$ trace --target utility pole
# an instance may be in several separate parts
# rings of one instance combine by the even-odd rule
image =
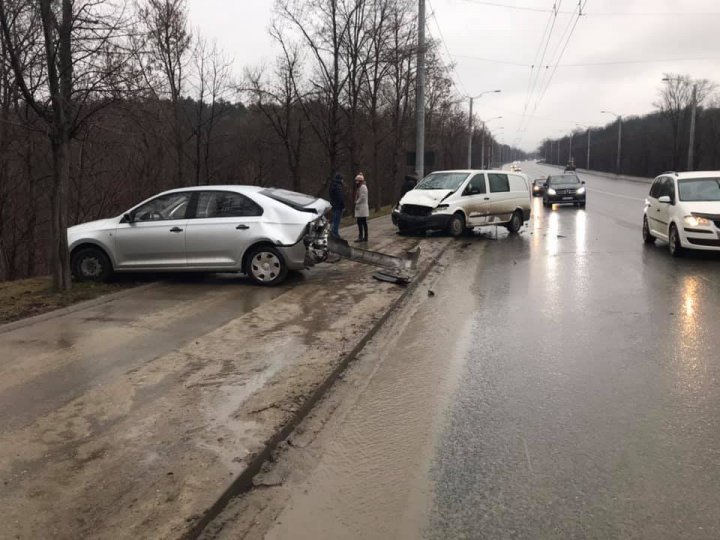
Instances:
[[[558,140],[557,145],[557,164],[559,165],[561,164],[560,155],[560,140]]]
[[[481,161],[480,168],[483,169],[485,168],[485,122],[484,120],[482,124],[481,145]]]
[[[591,134],[591,129],[589,126],[587,129],[587,150],[586,165],[586,169],[590,171],[590,164],[591,140],[590,142]]]
[[[474,98],[470,96],[469,101],[469,106],[468,129],[468,137],[467,160],[467,168],[472,170],[472,150],[473,128],[473,104]]]
[[[416,97],[416,151],[415,170],[416,174],[419,179],[424,177],[424,157],[425,99],[425,0],[418,0],[418,35]]]
[[[617,145],[616,168],[616,174],[620,175],[622,148],[622,116],[613,112],[602,110],[601,113],[614,115],[618,121],[618,134]]]
[[[574,133],[572,131],[570,136],[569,149],[568,162],[569,164],[572,160],[572,151],[573,137]]]
[[[694,152],[695,136],[696,122],[697,100],[697,82],[693,84],[691,109],[690,128],[687,171],[694,171]]]

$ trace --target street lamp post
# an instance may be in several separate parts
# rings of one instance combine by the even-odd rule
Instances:
[[[586,128],[587,140],[587,144],[586,165],[586,169],[589,170],[590,168],[590,162],[591,140],[591,126],[585,126],[581,124],[576,124],[576,126],[582,128]]]
[[[467,168],[470,169],[472,168],[472,149],[473,127],[473,103],[475,99],[479,99],[484,95],[490,93],[500,93],[502,90],[489,90],[491,91],[486,91],[474,96],[469,97],[469,106],[468,129],[468,138],[467,161]]]
[[[601,111],[601,113],[614,115],[618,121],[618,134],[617,145],[616,168],[616,174],[620,174],[621,161],[622,137],[622,116],[613,112],[609,111]]]
[[[688,152],[688,162],[687,171],[694,171],[694,154],[695,136],[696,124],[697,102],[697,83],[694,83],[692,93],[692,101],[690,125],[689,145]]]
[[[482,122],[482,128],[481,151],[481,169],[485,168],[485,127],[487,123],[494,120],[503,118],[502,116],[498,116]],[[469,168],[472,166],[469,162]],[[470,155],[471,150],[469,150]],[[470,157],[469,160],[470,162]]]

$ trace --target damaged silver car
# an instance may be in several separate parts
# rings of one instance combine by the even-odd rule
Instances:
[[[243,272],[259,285],[277,285],[285,279],[289,271],[307,268],[326,259],[328,226],[326,217],[331,205],[325,200],[288,190],[250,186],[229,185],[192,187],[163,192],[141,203],[119,216],[73,226],[67,230],[73,275],[77,280],[100,281],[108,279],[114,272],[149,271],[184,271]]]

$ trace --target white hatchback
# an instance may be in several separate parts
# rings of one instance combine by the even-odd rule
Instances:
[[[671,172],[664,173],[656,178],[653,183],[646,201],[643,223],[643,238],[646,243],[654,243],[657,238],[668,242],[670,253],[674,256],[679,256],[687,249],[720,251],[720,171],[700,171],[679,173]]]

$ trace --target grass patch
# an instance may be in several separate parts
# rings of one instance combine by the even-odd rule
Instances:
[[[4,282],[0,283],[0,324],[7,323],[72,305],[84,301],[89,300],[135,286],[136,283],[123,281],[107,283],[73,283],[72,289],[68,291],[54,291],[51,287],[51,281],[49,277],[38,277],[28,279]]]
[[[385,216],[391,214],[392,211],[395,205],[382,206],[379,210],[371,209],[370,213],[369,220]],[[356,219],[354,217],[352,209],[349,215],[342,218],[341,223],[342,228],[343,227],[357,224],[356,223]]]

